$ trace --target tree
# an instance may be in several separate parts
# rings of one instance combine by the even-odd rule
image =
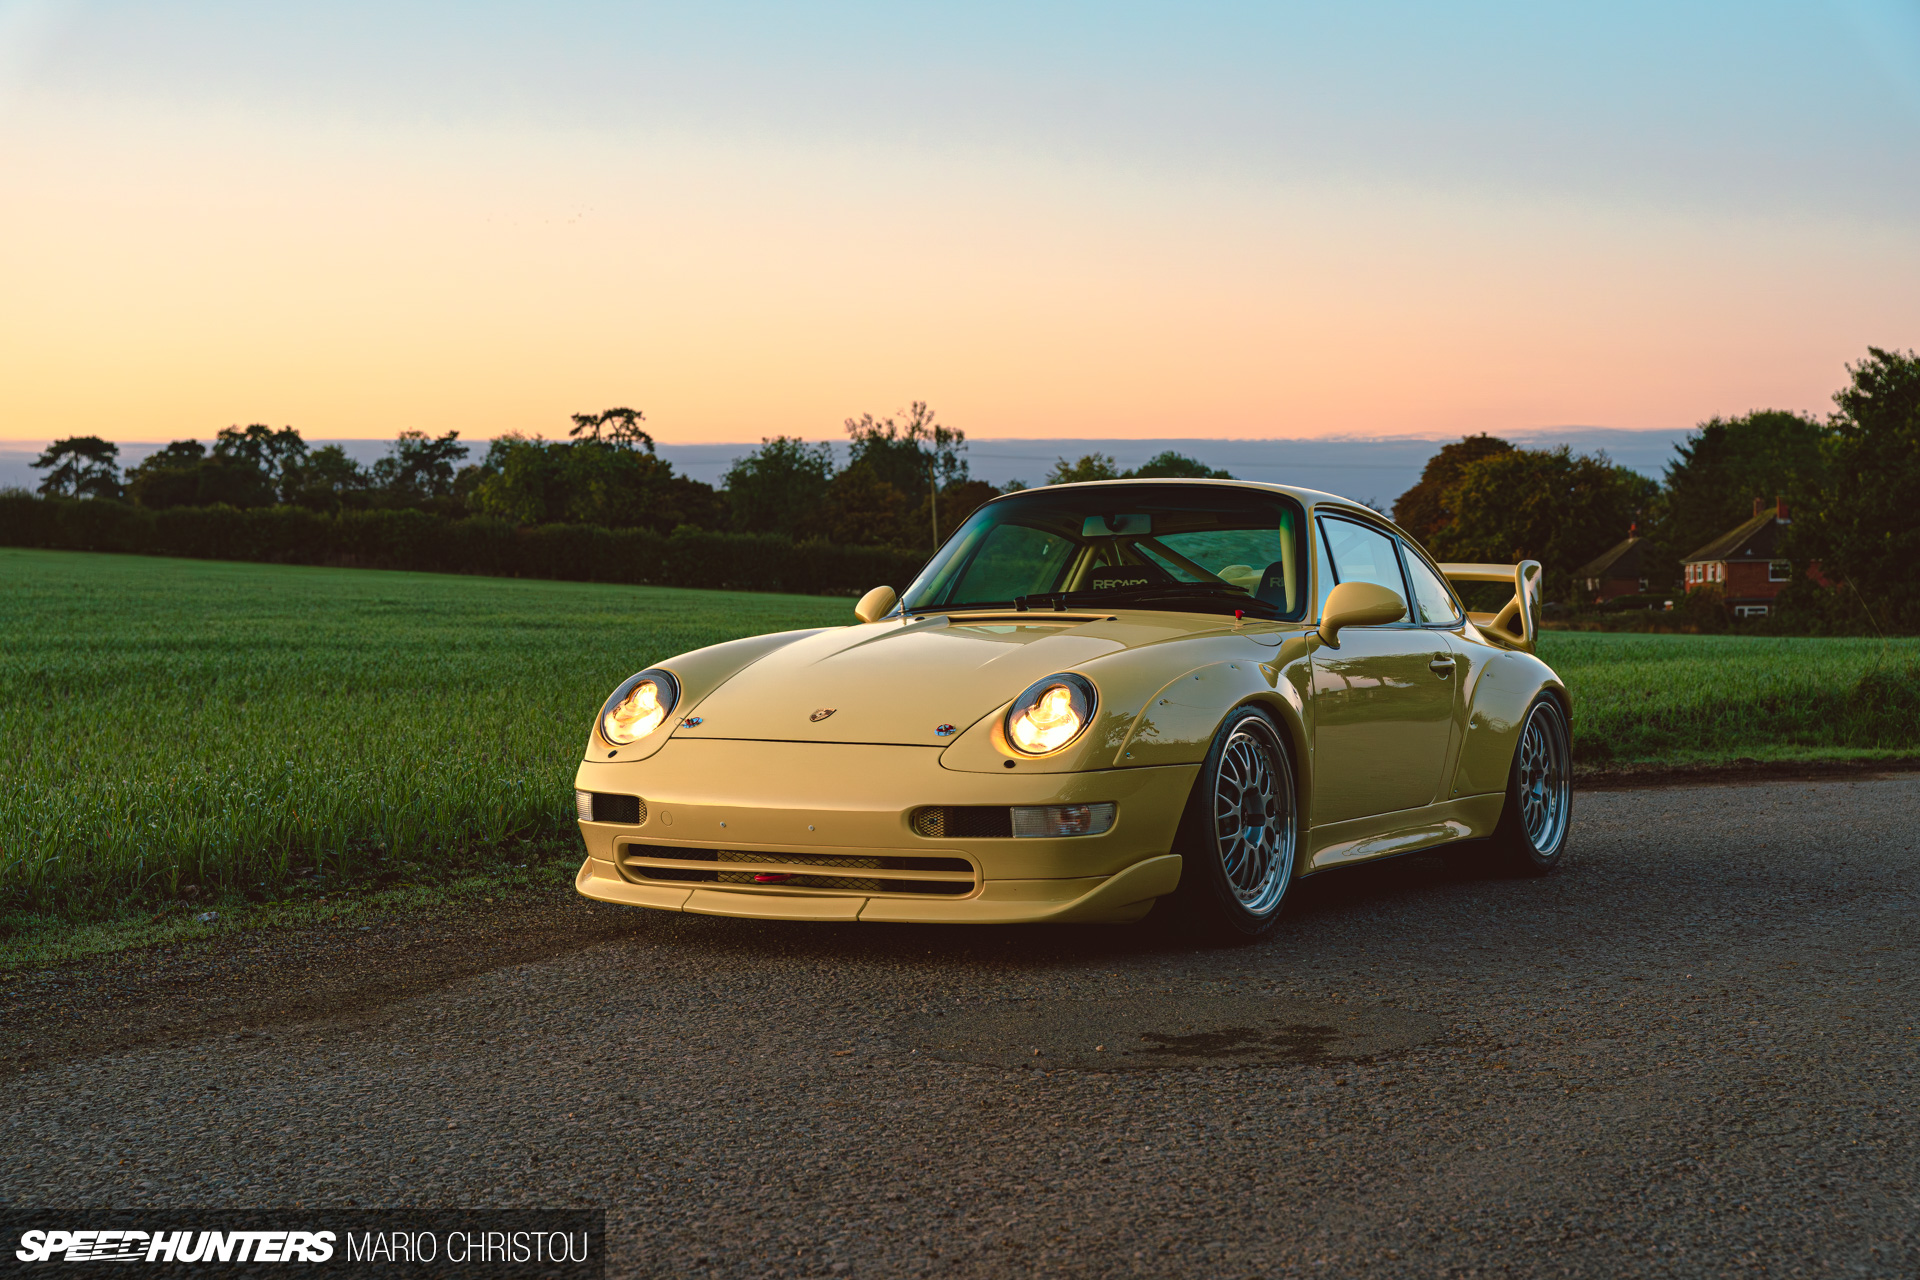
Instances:
[[[870,414],[844,420],[850,443],[849,463],[832,481],[828,491],[826,522],[835,540],[864,545],[927,546],[935,538],[933,496],[969,479],[964,431],[940,424],[926,402],[916,401],[904,412],[905,422],[875,418]],[[925,524],[913,515],[916,507]]]
[[[834,475],[832,448],[824,443],[813,446],[796,437],[763,438],[761,448],[734,462],[724,478],[734,528],[745,531],[779,533],[797,539],[818,531],[822,521],[828,490]]]
[[[906,493],[918,493],[968,479],[968,465],[963,456],[967,446],[964,431],[938,423],[927,402],[914,401],[904,413],[905,422],[897,422],[894,418],[876,419],[870,414],[844,420],[851,448],[847,470],[864,467],[873,471],[877,477]]]
[[[371,469],[371,482],[384,492],[389,501],[397,505],[421,505],[431,500],[449,498],[453,495],[456,464],[469,453],[468,446],[458,443],[458,432],[449,432],[439,437],[430,437],[418,430],[403,430],[390,447],[387,455],[374,463]]]
[[[1051,485],[1128,478],[1192,478],[1233,479],[1229,471],[1212,468],[1196,459],[1167,449],[1136,468],[1122,472],[1112,456],[1097,452],[1087,454],[1072,462],[1060,456],[1048,474],[1045,483]]]
[[[1833,397],[1838,411],[1830,417],[1823,447],[1823,481],[1812,501],[1803,501],[1790,532],[1790,553],[1795,559],[1817,558],[1827,578],[1840,584],[1840,591],[1825,593],[1799,574],[1782,595],[1788,610],[1827,616],[1841,625],[1858,626],[1858,619],[1875,628],[1920,631],[1920,494],[1920,356],[1870,347],[1867,358],[1849,367],[1850,383]]]
[[[1194,458],[1169,450],[1157,455],[1141,466],[1124,473],[1124,478],[1190,478],[1233,479],[1232,475],[1225,470],[1211,468]]]
[[[96,436],[65,438],[52,443],[30,466],[48,472],[37,488],[42,495],[82,498],[116,498],[121,494],[116,445]]]
[[[1666,506],[1655,530],[1662,545],[1674,560],[1700,548],[1751,518],[1754,497],[1772,502],[1776,495],[1810,495],[1820,489],[1826,464],[1822,449],[1827,430],[1814,419],[1786,411],[1764,410],[1729,419],[1716,417],[1702,423],[1676,449],[1677,459],[1665,468]]]
[[[529,439],[518,432],[494,438],[479,468],[480,474],[469,499],[469,506],[477,513],[523,525],[555,522],[564,506],[554,448],[562,448],[539,438]]]
[[[1573,570],[1620,540],[1658,497],[1658,483],[1627,468],[1614,465],[1604,453],[1576,455],[1563,445],[1555,450],[1506,449],[1465,464],[1455,485],[1441,497],[1452,516],[1428,544],[1436,557],[1445,560],[1505,563],[1534,558],[1543,564],[1546,597],[1556,599],[1570,595]]]
[[[1071,464],[1063,457],[1059,458],[1049,473],[1045,483],[1051,485],[1117,479],[1121,476],[1111,456],[1095,452],[1083,456]]]
[[[367,493],[374,483],[373,477],[337,443],[314,450],[296,467],[282,477],[282,490],[285,500],[317,510],[336,511],[347,505],[364,505]]]
[[[726,495],[711,484],[678,474],[669,474],[665,487],[668,507],[674,515],[674,526],[687,525],[695,528],[719,530],[727,528],[730,523],[731,508]]]
[[[672,466],[647,449],[605,441],[555,441],[511,435],[493,441],[472,485],[469,505],[475,512],[523,524],[575,523],[617,528],[644,527],[666,532],[684,523],[710,527],[722,520],[722,507],[712,486],[673,474]]]
[[[1471,463],[1492,455],[1513,451],[1514,445],[1483,433],[1445,445],[1426,463],[1419,480],[1394,503],[1393,519],[1403,529],[1424,544],[1430,544],[1453,517],[1445,501],[1446,493],[1459,483],[1464,468]]]
[[[299,433],[290,426],[275,430],[257,422],[245,428],[229,427],[217,433],[211,456],[224,462],[241,464],[255,469],[277,490],[285,476],[303,460],[309,450]]]
[[[236,428],[223,431],[212,455],[196,440],[176,441],[150,455],[128,473],[128,495],[136,505],[159,509],[184,506],[226,505],[244,508],[272,505],[276,499],[276,483],[259,461],[263,455],[258,436],[250,440]],[[274,461],[286,455],[284,445]],[[264,426],[258,431],[271,434]]]
[[[850,467],[834,477],[825,514],[824,531],[829,541],[849,545],[886,546],[912,546],[930,533],[930,523],[923,523],[909,496],[881,477],[876,468]]]
[[[136,505],[151,508],[162,508],[194,504],[200,492],[200,469],[208,451],[198,440],[177,440],[151,454],[127,473],[127,494]]]
[[[654,439],[639,424],[644,421],[644,412],[622,407],[606,409],[598,414],[571,414],[571,420],[574,424],[569,433],[577,442],[631,449],[643,448],[650,454],[656,451]]]

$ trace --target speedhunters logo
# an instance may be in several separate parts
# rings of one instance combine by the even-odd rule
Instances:
[[[285,1274],[285,1267],[312,1267],[329,1275],[521,1277],[598,1278],[604,1274],[604,1215],[599,1211],[406,1212],[290,1213],[276,1221],[233,1221],[237,1218],[265,1219],[265,1214],[236,1214],[217,1224],[203,1212],[157,1215],[124,1212],[48,1214],[31,1223],[15,1219],[0,1238],[13,1247],[0,1257],[0,1274],[37,1274],[49,1265],[73,1263],[127,1264],[202,1272],[209,1267],[224,1275]]]
[[[107,1230],[28,1230],[22,1233],[15,1259],[30,1263],[57,1260],[69,1262],[117,1261],[122,1262],[324,1262],[333,1258],[334,1231],[161,1231]]]

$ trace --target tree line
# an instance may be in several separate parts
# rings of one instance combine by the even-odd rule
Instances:
[[[321,515],[412,510],[456,521],[471,517],[518,529],[572,526],[667,535],[677,530],[764,536],[787,541],[925,554],[977,507],[1004,490],[969,475],[965,432],[940,422],[925,402],[892,416],[847,418],[845,462],[827,444],[776,435],[734,462],[718,488],[679,474],[658,453],[642,412],[622,407],[573,416],[565,439],[510,434],[491,441],[476,461],[457,433],[402,432],[375,463],[363,467],[336,445],[310,448],[293,428],[258,424],[221,430],[210,448],[196,441],[176,441],[121,474],[116,445],[93,436],[58,440],[36,460],[44,496],[103,500],[145,510],[293,508]],[[1524,448],[1484,433],[1442,446],[1392,508],[1394,519],[1442,560],[1543,562],[1548,599],[1576,601],[1575,570],[1633,533],[1646,539],[1642,568],[1651,592],[1711,606],[1711,592],[1682,592],[1680,559],[1749,519],[1754,499],[1787,498],[1794,516],[1783,553],[1800,565],[1818,560],[1834,591],[1796,572],[1768,625],[1807,630],[1920,630],[1920,356],[1870,347],[1825,418],[1771,409],[1703,422],[1680,444],[1659,481],[1613,463],[1605,453]],[[1233,478],[1191,457],[1169,451],[1130,471],[1098,452],[1054,464],[1046,484],[1133,477]]]
[[[1869,347],[1824,419],[1771,408],[1699,423],[1657,481],[1611,462],[1604,451],[1578,455],[1569,448],[1527,449],[1483,433],[1444,446],[1427,462],[1419,481],[1394,503],[1393,519],[1443,560],[1507,562],[1528,557],[1543,563],[1547,598],[1571,602],[1578,596],[1574,572],[1633,533],[1646,539],[1642,568],[1650,590],[1712,608],[1714,591],[1683,591],[1681,560],[1751,518],[1756,497],[1769,506],[1785,497],[1791,514],[1783,553],[1798,566],[1769,625],[1802,631],[1920,631],[1920,356]],[[1809,578],[1803,569],[1817,561],[1834,590]]]
[[[43,471],[41,496],[119,501],[147,510],[225,506],[243,510],[284,505],[323,514],[414,509],[450,518],[484,517],[518,526],[573,525],[667,533],[680,528],[770,535],[849,546],[929,551],[966,516],[1004,489],[970,477],[964,431],[939,422],[928,404],[916,401],[896,416],[847,418],[847,458],[839,465],[830,445],[777,435],[732,464],[719,488],[680,474],[660,456],[641,411],[623,407],[573,415],[565,440],[513,433],[492,440],[476,461],[457,432],[402,431],[382,458],[364,467],[337,445],[310,447],[295,428],[260,424],[222,429],[210,448],[195,440],[174,441],[121,473],[117,445],[94,436],[59,439],[30,465]],[[1104,454],[1058,461],[1047,482],[1128,476],[1228,475],[1169,451],[1135,471],[1119,472]]]

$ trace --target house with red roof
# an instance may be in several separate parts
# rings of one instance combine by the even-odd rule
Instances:
[[[1778,497],[1770,509],[1762,498],[1755,498],[1753,518],[1683,558],[1683,582],[1688,591],[1716,585],[1736,617],[1763,616],[1770,612],[1773,601],[1792,576],[1792,564],[1780,554],[1790,520],[1786,498]],[[1808,568],[1809,575],[1824,583],[1815,564]]]
[[[1574,575],[1590,603],[1603,603],[1621,596],[1641,594],[1648,590],[1647,570],[1644,565],[1645,540],[1637,535],[1637,526],[1633,526],[1626,539],[1579,569]]]

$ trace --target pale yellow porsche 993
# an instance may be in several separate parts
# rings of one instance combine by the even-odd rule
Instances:
[[[746,638],[663,660],[620,684],[602,707],[576,778],[576,802],[588,852],[576,888],[598,901],[712,915],[826,921],[951,922],[1129,922],[1164,901],[1166,912],[1223,941],[1265,936],[1297,878],[1375,858],[1466,842],[1518,872],[1544,872],[1561,860],[1570,824],[1570,700],[1555,673],[1535,656],[1539,565],[1436,565],[1409,537],[1367,507],[1316,491],[1241,482],[1138,480],[1056,486],[1004,495],[973,513],[900,596],[878,587],[856,606],[857,625]],[[1468,613],[1455,582],[1509,583],[1513,595],[1497,613]]]

